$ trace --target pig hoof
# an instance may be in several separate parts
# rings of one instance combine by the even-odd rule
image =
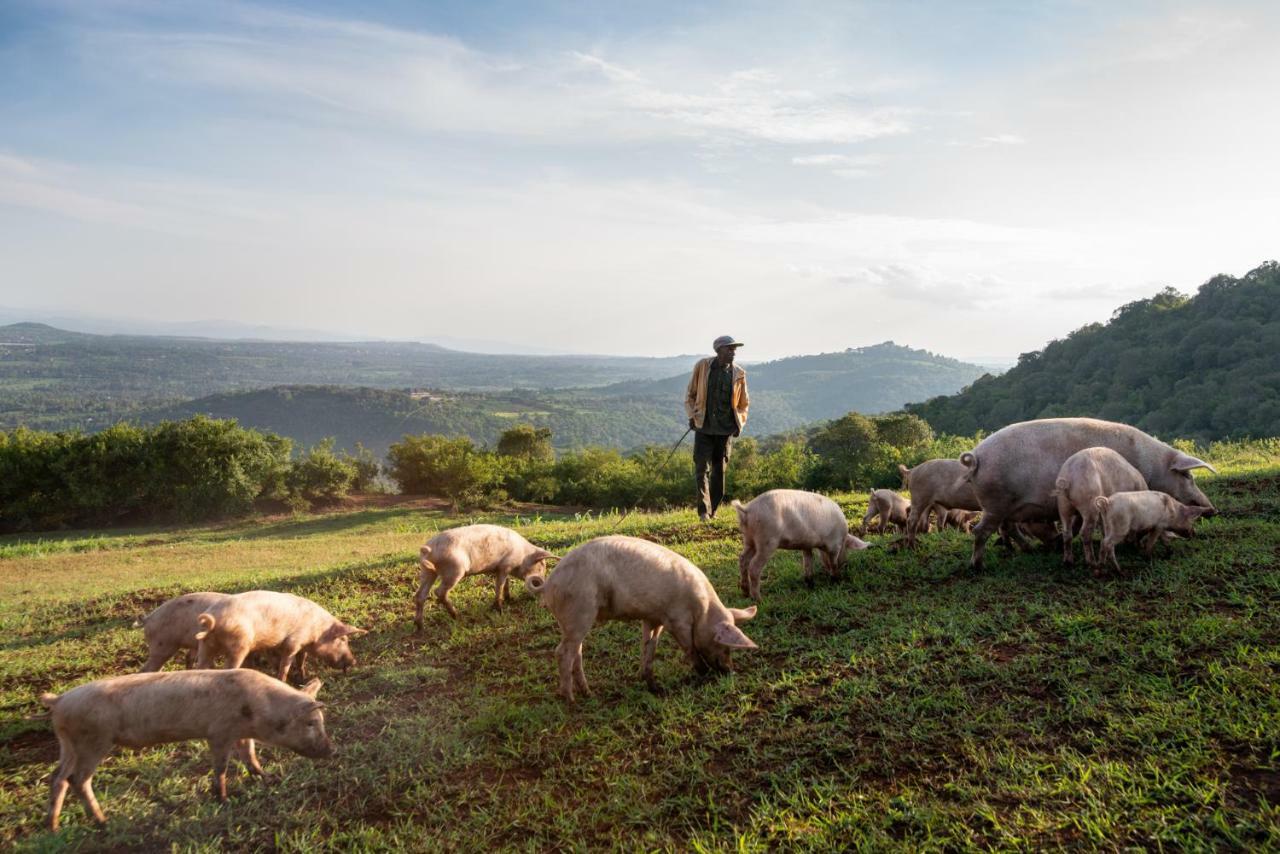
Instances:
[[[812,589],[815,587],[815,582],[814,578],[810,577],[806,577],[804,580],[804,584],[807,588]]]

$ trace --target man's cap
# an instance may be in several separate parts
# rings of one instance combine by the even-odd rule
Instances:
[[[723,347],[732,347],[736,348],[744,345],[740,342],[737,342],[732,336],[724,335],[715,339],[713,343],[713,350],[717,351]]]

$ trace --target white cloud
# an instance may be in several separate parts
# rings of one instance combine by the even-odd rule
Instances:
[[[1027,141],[1021,136],[1010,133],[1003,133],[994,135],[981,137],[981,142],[990,145],[1023,145]]]
[[[836,281],[842,284],[873,289],[895,300],[912,302],[958,309],[979,309],[998,301],[1010,292],[1010,284],[994,276],[975,274],[957,276],[949,275],[922,265],[902,263],[866,267],[835,277]]]
[[[450,38],[369,25],[290,15],[251,16],[256,27],[241,30],[232,16],[230,31],[207,33],[128,32],[95,34],[86,40],[86,48],[108,62],[122,62],[148,74],[231,90],[256,100],[268,96],[286,101],[283,112],[304,115],[315,112],[360,123],[375,120],[422,131],[532,138],[564,144],[643,138],[720,138],[784,144],[849,143],[909,132],[912,110],[902,105],[873,103],[854,86],[830,82],[823,92],[788,84],[782,71],[754,67],[717,74],[695,67],[683,74],[662,68],[662,74],[679,78],[680,85],[662,85],[644,71],[587,51],[548,51],[519,58],[483,52]]]

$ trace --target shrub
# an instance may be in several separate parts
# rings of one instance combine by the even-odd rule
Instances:
[[[196,417],[182,422],[165,422],[148,429],[122,423],[96,434],[38,432],[25,429],[0,434],[0,519],[5,530],[34,530],[76,525],[105,524],[123,520],[192,521],[250,512],[258,498],[284,498],[290,446],[288,439],[239,427],[235,422]]]
[[[506,498],[501,486],[503,473],[501,464],[495,455],[479,450],[467,437],[451,439],[441,436],[404,436],[401,441],[392,445],[388,451],[389,475],[403,493],[436,495],[448,498],[457,509],[489,506]]]
[[[292,462],[286,477],[286,481],[290,502],[297,507],[304,507],[318,501],[331,501],[345,497],[358,476],[357,467],[349,458],[341,457],[333,452],[334,438],[326,438]]]
[[[355,454],[351,454],[344,452],[341,458],[354,469],[354,477],[351,484],[351,490],[358,493],[365,493],[375,491],[383,491],[379,485],[379,477],[381,473],[381,467],[372,452],[357,441]]]

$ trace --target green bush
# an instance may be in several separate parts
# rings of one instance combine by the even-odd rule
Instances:
[[[358,473],[356,464],[348,457],[335,454],[333,450],[334,438],[327,438],[293,461],[286,476],[286,483],[290,500],[296,506],[304,507],[316,502],[332,501],[345,497],[356,480]]]
[[[469,438],[450,438],[430,435],[404,436],[401,441],[392,445],[388,451],[389,475],[403,493],[432,495],[446,497],[458,509],[490,506],[506,498],[503,488],[503,466],[497,456],[477,448]]]
[[[381,468],[374,454],[362,444],[357,442],[355,446],[356,450],[354,454],[343,452],[341,459],[352,467],[355,474],[350,487],[353,492],[360,493],[379,492],[384,491],[380,484],[379,479]]]
[[[236,515],[250,511],[257,499],[285,497],[290,445],[289,440],[240,427],[234,422],[198,417],[184,421],[163,423],[147,429],[121,423],[92,436],[76,432],[50,433],[22,429],[0,434],[0,525],[5,530],[40,530],[77,525],[97,525],[123,521],[191,521]]]

